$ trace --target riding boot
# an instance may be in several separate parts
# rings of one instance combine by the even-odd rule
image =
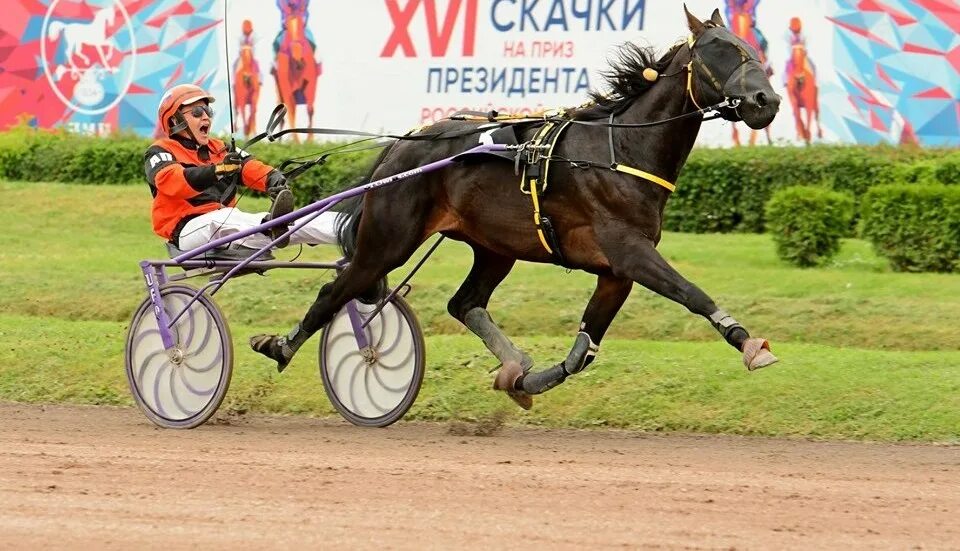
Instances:
[[[311,334],[304,330],[299,322],[286,336],[266,335],[257,335],[250,338],[250,345],[253,350],[276,361],[278,373],[282,373],[298,350],[309,338]]]
[[[295,207],[294,197],[291,191],[287,189],[282,189],[274,199],[269,212],[268,216],[264,218],[263,222],[265,222],[276,219],[293,211]],[[271,239],[275,239],[279,237],[288,230],[288,225],[280,225],[270,228],[267,234]],[[286,247],[289,243],[289,235],[275,245],[278,248]]]

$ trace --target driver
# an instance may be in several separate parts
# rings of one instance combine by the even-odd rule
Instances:
[[[188,83],[171,87],[162,97],[158,112],[159,125],[165,137],[158,139],[147,150],[144,156],[146,179],[153,197],[152,218],[154,232],[181,250],[191,250],[212,241],[259,225],[268,220],[290,213],[294,208],[294,199],[281,172],[255,159],[243,150],[229,151],[223,142],[209,135],[213,113],[210,105],[216,99],[199,87]],[[326,211],[294,233],[288,241],[313,245],[336,243],[335,221],[338,213]],[[236,208],[238,184],[268,194],[273,201],[270,212],[248,213]],[[270,235],[258,232],[235,243],[246,247],[261,249],[287,230],[285,226],[270,229]],[[276,245],[282,247],[288,243],[284,240]]]

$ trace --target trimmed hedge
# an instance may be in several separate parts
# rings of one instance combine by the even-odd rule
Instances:
[[[144,184],[143,155],[153,140],[137,136],[121,135],[100,138],[83,136],[57,131],[37,131],[29,129],[18,129],[0,134],[0,178],[10,180],[51,181],[100,185]],[[354,153],[335,154],[327,164],[312,169],[300,177],[292,187],[300,205],[328,195],[356,183],[363,178],[379,150],[367,150]],[[258,143],[252,147],[254,155],[268,164],[277,165],[284,160],[296,157],[309,158],[336,147],[338,143],[302,144]]]
[[[778,189],[800,185],[817,185],[848,193],[859,199],[867,189],[877,184],[897,182],[910,183],[960,183],[960,151],[947,149],[927,149],[883,146],[877,147],[844,146],[782,147],[762,147],[719,149],[694,149],[683,169],[665,212],[664,229],[687,232],[762,232],[765,226],[764,206]]]
[[[18,130],[0,134],[0,177],[13,180],[70,182],[89,184],[125,184],[143,180],[143,154],[150,142],[139,137],[119,135],[103,138],[91,138],[64,132]]]
[[[664,229],[688,232],[762,232],[765,226],[765,204],[777,190],[796,185],[818,185],[849,193],[858,200],[867,189],[879,183],[903,182],[960,184],[960,150],[883,147],[842,146],[760,147],[728,149],[695,149],[690,156],[666,210]],[[126,184],[143,182],[142,155],[151,140],[132,136],[101,138],[20,128],[0,134],[0,178],[33,181],[54,181],[96,184]],[[328,195],[364,178],[377,150],[332,156],[330,164],[309,171],[293,187],[300,203]],[[253,153],[266,162],[277,165],[283,159],[314,154],[332,148],[338,144],[295,144],[261,143],[253,146]]]
[[[819,187],[798,186],[777,190],[765,208],[768,230],[772,236],[779,258],[799,267],[811,267],[825,264],[839,251],[841,238],[848,232],[855,210],[853,197],[848,194],[834,191]]]
[[[885,185],[872,188],[865,195],[862,202],[861,232],[866,239],[870,240],[878,253],[889,259],[893,268],[898,271],[924,272],[928,271],[943,272],[960,271],[960,186],[932,185],[901,186],[896,185]]]

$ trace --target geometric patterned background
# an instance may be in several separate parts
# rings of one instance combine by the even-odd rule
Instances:
[[[104,132],[121,128],[150,136],[156,131],[156,111],[162,91],[173,83],[190,82],[209,88],[223,87],[220,73],[222,46],[215,45],[222,16],[222,5],[216,0],[22,0],[15,2],[4,0],[0,29],[0,128],[20,122],[39,127],[65,126],[84,131],[98,130]]]
[[[836,10],[826,18],[835,25],[834,50],[834,69],[846,95],[848,102],[834,102],[829,106],[842,128],[830,128],[846,140],[861,143],[918,143],[930,146],[960,146],[960,2],[954,0],[836,0]]]

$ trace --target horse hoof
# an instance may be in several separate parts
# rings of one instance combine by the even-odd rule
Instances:
[[[750,338],[743,344],[743,361],[748,370],[753,371],[773,364],[777,362],[778,358],[771,353],[768,341],[761,338]]]
[[[531,410],[533,403],[532,396],[514,388],[515,382],[525,373],[519,363],[513,362],[506,362],[498,372],[495,378],[493,385],[494,389],[503,391],[524,410]]]

